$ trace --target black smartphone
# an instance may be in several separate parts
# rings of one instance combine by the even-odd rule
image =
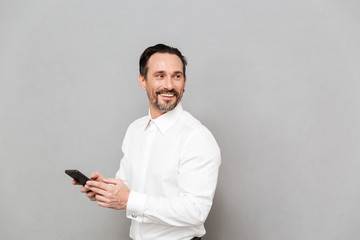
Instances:
[[[65,173],[71,177],[77,182],[84,186],[86,183],[86,182],[90,180],[88,177],[79,171],[77,170],[65,170]]]

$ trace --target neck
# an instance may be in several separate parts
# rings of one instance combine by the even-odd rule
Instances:
[[[162,111],[154,107],[150,104],[150,114],[152,119],[155,119],[162,115],[166,113],[165,111]]]

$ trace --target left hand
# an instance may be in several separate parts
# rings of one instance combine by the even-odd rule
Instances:
[[[122,209],[126,209],[127,203],[129,197],[130,191],[128,187],[119,179],[109,178],[103,180],[103,182],[93,181],[88,181],[85,186],[96,194],[95,198],[98,203],[98,205],[103,207],[121,210]]]

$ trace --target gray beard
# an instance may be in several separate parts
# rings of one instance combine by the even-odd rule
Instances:
[[[154,102],[155,103],[151,102],[151,99],[149,91],[147,91],[148,98],[153,106],[159,110],[162,111],[167,112],[172,110],[177,106],[180,101],[182,97],[181,95],[174,90],[171,92],[174,92],[176,95],[176,102],[171,105],[166,105],[159,103],[158,93],[159,95],[162,92],[167,92],[167,90],[162,90],[164,91],[158,91],[155,93],[155,97],[156,101]],[[164,102],[167,103],[167,101]]]
[[[167,112],[172,110],[176,107],[178,103],[178,99],[177,98],[176,102],[171,105],[164,105],[159,103],[158,100],[158,98],[155,103],[153,105],[158,109],[161,111],[163,111]]]

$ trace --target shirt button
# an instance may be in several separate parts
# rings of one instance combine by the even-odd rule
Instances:
[[[134,218],[137,218],[137,215],[135,214],[130,215]]]

